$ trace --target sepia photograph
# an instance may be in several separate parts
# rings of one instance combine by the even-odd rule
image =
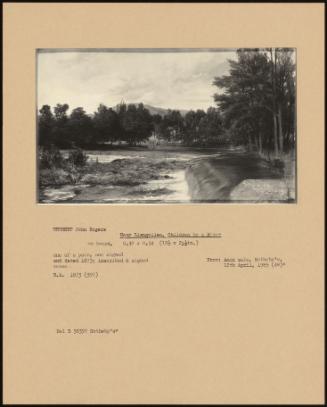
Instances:
[[[85,2],[49,3],[4,2],[3,93],[4,315],[4,405],[19,405],[224,406],[324,405],[325,395],[325,253],[324,249],[325,193],[325,6],[317,3],[167,2]]]
[[[37,152],[37,202],[44,204],[120,204],[251,203],[296,203],[296,50],[292,48],[185,49],[177,48],[134,49],[38,49],[36,53],[37,63]]]

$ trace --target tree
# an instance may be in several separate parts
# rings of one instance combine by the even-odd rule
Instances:
[[[155,115],[152,115],[152,120],[154,132],[157,134],[160,134],[160,130],[163,119],[161,115],[157,114],[153,114]]]
[[[95,134],[95,141],[100,143],[107,142],[113,142],[119,139],[121,131],[118,114],[111,108],[109,108],[102,104],[100,104],[97,110],[94,114],[93,120],[94,124]]]
[[[137,106],[133,104],[129,104],[126,109],[125,105],[120,106],[119,112],[119,116],[121,125],[123,132],[123,138],[131,145],[135,145],[149,138],[154,128],[152,118],[148,110],[147,110],[142,103]]]
[[[53,130],[54,138],[54,142],[58,148],[69,148],[71,145],[69,138],[68,119],[67,112],[69,108],[69,104],[57,104],[54,108],[54,115],[55,117]]]
[[[38,121],[38,142],[40,146],[49,147],[52,143],[53,145],[53,133],[54,121],[54,117],[52,113],[51,108],[49,105],[43,105],[41,109],[39,110]]]
[[[137,121],[138,123],[136,132],[137,136],[137,141],[140,142],[147,140],[150,136],[154,129],[154,125],[151,114],[150,113],[148,109],[146,109],[142,103],[140,103],[137,108]]]
[[[293,59],[294,49],[282,48],[278,48],[274,49],[270,48],[269,50],[271,69],[273,92],[274,122],[276,135],[278,135],[278,147],[281,152],[284,152],[285,142],[289,148],[290,140],[290,133],[294,133],[295,129],[294,123],[295,111],[295,63]]]
[[[214,95],[215,100],[222,112],[224,124],[233,138],[248,145],[250,150],[255,146],[260,152],[264,148],[273,149],[276,158],[284,151],[284,129],[292,129],[290,123],[294,121],[294,110],[291,105],[294,101],[294,66],[291,62],[291,51],[282,49],[272,50],[261,50],[257,49],[251,50],[239,49],[237,53],[237,61],[229,61],[230,67],[230,73],[226,76],[215,78],[214,85],[223,90],[223,93]],[[282,114],[287,118],[287,123],[282,124]]]
[[[168,112],[164,116],[161,125],[161,136],[165,139],[169,141],[176,140],[174,141],[183,140],[184,121],[180,111],[176,110],[172,110],[168,109]]]
[[[198,143],[203,139],[203,130],[204,129],[200,130],[200,124],[206,115],[206,113],[202,110],[198,109],[197,111],[190,110],[190,111],[186,113],[184,120],[184,130],[182,139],[184,143],[190,145]]]
[[[198,129],[199,137],[198,139],[201,144],[205,146],[213,146],[225,143],[227,139],[223,129],[223,123],[221,114],[217,108],[210,107],[207,111],[203,116],[199,122]]]
[[[93,123],[91,117],[88,116],[82,107],[76,107],[71,113],[68,122],[68,129],[69,139],[72,145],[79,147],[83,147],[91,143],[93,136]]]
[[[229,61],[230,67],[230,74],[219,78],[215,78],[214,84],[225,91],[221,94],[215,94],[214,98],[224,115],[224,124],[232,136],[242,142],[247,144],[249,149],[252,150],[256,134],[257,120],[261,110],[265,109],[264,97],[267,93],[268,75],[269,66],[265,56],[257,52],[238,50],[237,55],[238,61]],[[257,136],[259,139],[262,134],[259,130]],[[242,138],[240,132],[244,133]]]

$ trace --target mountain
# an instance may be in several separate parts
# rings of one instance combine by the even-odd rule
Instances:
[[[157,107],[152,106],[150,105],[144,104],[144,107],[149,110],[149,111],[152,115],[157,114],[161,115],[159,116],[163,116],[168,113],[168,109]],[[189,110],[181,109],[169,109],[172,110],[179,110],[182,116],[185,116],[188,111]]]
[[[152,115],[159,114],[157,115],[163,116],[168,113],[168,109],[164,108],[152,106],[147,104],[143,104],[146,109],[149,110],[150,114]],[[185,116],[188,111],[189,110],[181,109],[173,109],[173,108],[169,110],[179,110],[182,116]],[[119,105],[117,104],[114,108],[114,110],[118,110]],[[131,103],[137,105],[139,104],[137,103]],[[128,104],[132,104],[130,103],[125,103]]]

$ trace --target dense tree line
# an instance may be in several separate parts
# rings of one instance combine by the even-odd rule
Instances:
[[[205,146],[222,144],[224,140],[221,115],[216,108],[209,108],[207,112],[202,110],[190,111],[183,117],[178,110],[168,110],[166,114],[162,116],[158,114],[151,115],[148,109],[142,104],[122,104],[114,109],[101,104],[93,115],[88,115],[82,107],[75,108],[68,115],[69,106],[65,104],[57,104],[52,111],[51,106],[45,105],[39,110],[38,120],[39,124],[39,145],[43,147],[55,146],[62,149],[74,147],[91,148],[106,145],[123,143],[133,146],[146,141],[153,135],[159,141],[180,143],[184,145],[200,145]]]
[[[230,60],[230,75],[215,78],[214,84],[224,92],[215,94],[214,98],[223,116],[223,125],[232,140],[237,143],[247,145],[250,150],[255,148],[260,152],[273,150],[275,157],[279,157],[282,153],[294,147],[295,141],[295,73],[294,50],[283,48],[257,49],[253,50],[239,49],[237,53],[237,61]]]
[[[153,129],[153,125],[152,118],[148,110],[144,108],[143,104],[135,105],[129,105],[121,104],[117,111],[102,104],[100,104],[96,112],[92,115],[88,115],[82,107],[77,107],[68,115],[69,106],[66,104],[57,104],[52,111],[50,106],[45,105],[40,109],[38,118],[39,124],[39,145],[45,147],[52,145],[61,148],[81,147],[82,148],[94,146],[106,143],[113,143],[117,141],[124,141],[131,145],[135,145],[145,140],[150,136]]]

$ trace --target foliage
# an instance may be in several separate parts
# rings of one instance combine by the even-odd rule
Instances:
[[[53,146],[49,147],[51,148],[41,148],[39,152],[39,164],[41,169],[44,169],[59,168],[63,165],[64,161],[63,155],[61,153],[58,149]]]
[[[229,75],[214,78],[214,85],[223,90],[223,93],[215,93],[214,98],[223,116],[223,125],[236,143],[248,145],[251,150],[255,145],[259,151],[268,150],[274,150],[276,158],[288,147],[292,147],[295,129],[295,111],[294,107],[295,99],[295,66],[293,60],[293,51],[288,49],[282,49],[246,50],[240,48],[237,52],[237,61],[229,61],[230,67]]]
[[[39,151],[39,166],[40,170],[39,179],[40,185],[60,185],[68,183],[77,183],[84,175],[88,157],[79,147],[69,152],[68,158],[65,159],[59,149],[52,145],[49,147],[42,147]]]
[[[40,109],[39,113],[38,122],[38,141],[40,146],[50,146],[53,141],[53,139],[54,117],[52,113],[51,108],[49,105],[45,105]]]
[[[95,137],[94,138],[95,142],[113,142],[119,139],[119,135],[121,131],[118,115],[113,109],[106,106],[102,104],[100,104],[97,110],[94,114],[93,119],[94,128],[95,132],[94,133]]]
[[[73,166],[78,167],[84,167],[86,164],[88,158],[87,156],[82,149],[79,148],[71,151],[70,151],[69,155],[67,159],[67,162]]]
[[[54,123],[52,131],[53,137],[53,141],[58,148],[68,148],[71,144],[68,139],[69,135],[68,120],[67,112],[69,108],[68,104],[57,104],[54,108]]]
[[[133,104],[127,106],[121,105],[119,109],[119,116],[121,124],[122,132],[122,139],[131,145],[135,145],[149,138],[154,128],[152,117],[149,112],[142,103],[137,106]]]
[[[90,144],[93,140],[94,135],[93,134],[93,123],[92,118],[87,115],[82,107],[78,107],[73,110],[67,122],[68,137],[71,145],[79,147],[84,147]]]

